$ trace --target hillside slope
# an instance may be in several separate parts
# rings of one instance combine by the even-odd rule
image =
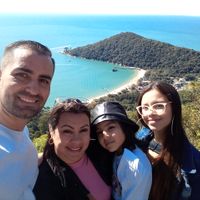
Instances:
[[[200,72],[200,52],[190,49],[177,47],[169,44],[145,38],[136,34],[128,32],[124,32],[103,40],[99,42],[93,44],[80,47],[66,51],[71,55],[86,58],[110,62],[133,67],[137,67],[148,70],[151,69],[148,74],[148,76],[153,76],[155,80],[157,76],[161,78],[163,77],[184,77],[189,75],[194,77],[199,76]]]

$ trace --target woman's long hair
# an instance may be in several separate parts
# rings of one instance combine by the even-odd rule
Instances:
[[[91,139],[90,143],[86,151],[87,156],[88,156],[103,179],[108,185],[111,185],[112,167],[112,156],[106,153],[106,157],[105,155],[105,151],[99,146],[98,145],[97,141],[92,138]],[[66,113],[85,114],[88,118],[90,123],[90,114],[89,105],[83,104],[80,100],[76,99],[68,99],[62,102],[61,102],[54,106],[50,113],[50,116],[48,120],[48,124],[50,128],[50,129],[54,131],[59,122],[60,117],[62,113]],[[54,149],[54,145],[50,143],[51,137],[49,132],[48,135],[48,139],[45,146],[44,151],[44,158],[53,160],[57,158],[56,157]]]
[[[182,157],[183,142],[186,137],[185,132],[183,128],[182,121],[182,114],[180,97],[176,89],[171,85],[161,81],[159,82],[154,82],[145,88],[140,94],[137,100],[137,106],[140,106],[144,94],[149,91],[153,89],[157,90],[165,96],[171,102],[172,110],[172,118],[171,123],[167,129],[165,139],[162,150],[161,155],[158,160],[155,161],[153,169],[153,183],[151,192],[150,199],[157,200],[165,200],[171,199],[166,195],[171,193],[173,188],[174,178],[177,174],[177,170],[179,169]],[[138,113],[136,113],[144,126],[148,127],[142,119],[142,116]],[[166,161],[167,158],[167,163]]]

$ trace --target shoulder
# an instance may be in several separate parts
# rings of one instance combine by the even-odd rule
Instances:
[[[46,160],[44,159],[40,165],[39,168],[39,174],[34,188],[33,191],[36,197],[36,199],[40,200],[47,199],[52,200],[58,198],[62,198],[62,194],[63,194],[61,185],[60,184],[59,180],[53,173]]]
[[[191,145],[191,149],[194,162],[194,164],[199,174],[200,174],[200,151],[196,149],[193,145]]]
[[[146,139],[150,134],[151,136],[151,130],[143,126],[140,130],[137,131],[136,136],[136,137],[138,140],[142,140]]]
[[[136,148],[133,152],[127,149],[124,149],[124,152],[121,158],[117,171],[117,175],[120,183],[122,187],[122,195],[125,197],[122,199],[131,199],[135,194],[140,195],[135,199],[147,199],[149,192],[152,180],[152,171],[150,162],[148,160],[143,152],[138,148]],[[143,155],[144,157],[146,159],[143,159]]]
[[[189,172],[189,174],[191,170],[196,170],[199,174],[200,172],[200,151],[199,151],[189,142],[187,138],[185,140],[184,138],[183,149],[182,165],[182,169],[186,172]]]
[[[59,179],[56,177],[46,160],[47,159],[43,159],[43,160],[39,167],[39,173],[38,178],[36,184],[36,185],[39,184],[39,185],[46,184],[44,185],[48,186],[52,184],[52,182],[54,182],[59,185],[60,183],[59,184]]]
[[[29,136],[29,130],[27,126],[25,126],[23,130],[23,131],[25,135]]]
[[[143,127],[136,133],[135,137],[136,137],[137,144],[142,150],[146,152],[148,148],[149,144],[153,137],[153,135],[150,129],[146,128],[147,127]]]
[[[137,147],[132,151],[131,151],[125,148],[124,151],[124,152],[121,158],[120,164],[122,168],[127,168],[127,167],[132,171],[137,171],[139,170],[140,172],[145,171],[151,171],[151,165],[147,157],[143,152],[142,150]]]
[[[191,159],[192,160],[190,166],[192,167],[189,169],[192,169],[188,175],[189,181],[189,183],[192,189],[191,199],[200,199],[199,187],[200,183],[200,153],[191,143],[190,145],[191,153],[190,155],[191,157],[187,159]]]

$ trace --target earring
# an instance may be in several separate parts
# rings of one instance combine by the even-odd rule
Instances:
[[[171,122],[171,128],[170,126],[171,132],[172,137],[174,134],[173,130],[174,124],[174,115]]]
[[[48,141],[49,144],[52,145],[54,144],[53,138],[51,136]]]

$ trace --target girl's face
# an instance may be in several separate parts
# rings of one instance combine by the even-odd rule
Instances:
[[[172,116],[172,108],[171,103],[173,103],[169,101],[166,96],[162,94],[159,90],[155,89],[152,89],[144,94],[142,98],[141,104],[143,111],[142,118],[145,123],[154,133],[159,132],[165,133],[167,127],[171,124]]]
[[[96,125],[96,129],[99,142],[103,148],[107,149],[110,152],[120,152],[121,150],[122,144],[124,143],[125,139],[125,135],[120,125],[117,121],[111,120],[107,120],[109,121],[104,121]]]
[[[57,125],[54,131],[50,129],[50,133],[53,140],[55,152],[58,157],[68,164],[70,164],[74,163],[78,161],[84,156],[85,152],[89,145],[90,139],[90,123],[89,119],[87,115],[82,113],[69,113],[65,112],[60,115],[59,123]]]

